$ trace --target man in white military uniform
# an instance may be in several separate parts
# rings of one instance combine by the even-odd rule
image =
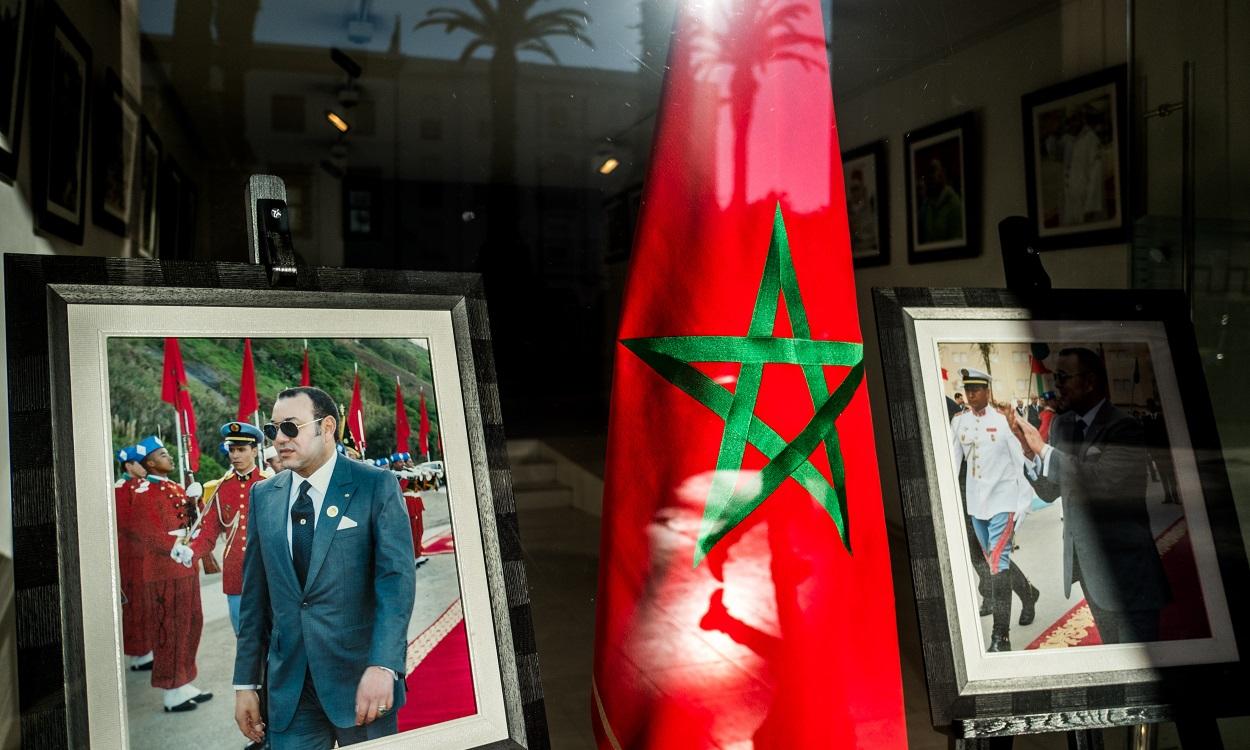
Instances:
[[[969,408],[952,419],[952,454],[956,463],[966,460],[965,507],[990,574],[990,608],[993,621],[989,652],[1010,651],[1009,634],[1012,592],[1014,587],[1022,601],[1021,626],[1033,622],[1035,605],[1039,594],[1011,558],[1012,537],[1018,512],[1031,502],[1033,491],[1024,474],[1025,467],[1031,465],[1014,435],[1007,417],[990,405],[990,377],[988,373],[972,368],[961,370],[963,386]]]

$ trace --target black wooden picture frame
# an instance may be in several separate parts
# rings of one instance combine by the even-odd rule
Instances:
[[[0,155],[0,182],[12,183],[16,178],[19,161],[28,65],[30,56],[35,0],[9,0],[6,4],[12,13],[0,14],[0,96]]]
[[[858,268],[890,264],[889,204],[887,142],[883,139],[841,153],[847,204],[851,254],[854,267]],[[871,175],[863,176],[865,166],[871,169]],[[862,246],[868,240],[868,247]],[[875,248],[871,246],[875,240]]]
[[[155,258],[159,253],[159,243],[161,231],[159,198],[163,183],[163,148],[161,139],[146,116],[141,116],[137,161],[138,167],[136,178],[135,193],[137,200],[137,218],[139,225],[136,234],[135,250],[137,255],[148,258]]]
[[[86,653],[102,646],[111,653],[120,634],[85,628],[85,596],[111,597],[108,579],[116,567],[83,570],[80,537],[100,531],[81,528],[77,521],[77,482],[92,480],[94,473],[76,477],[83,461],[75,453],[75,416],[101,410],[104,404],[70,398],[71,390],[85,385],[81,375],[75,384],[69,343],[75,315],[108,315],[109,306],[159,306],[199,308],[210,319],[214,308],[330,310],[338,317],[361,311],[392,315],[421,310],[448,316],[456,351],[451,369],[458,372],[462,390],[445,395],[463,402],[472,477],[466,480],[478,509],[484,568],[480,585],[488,588],[491,623],[479,622],[477,628],[493,629],[498,650],[500,722],[506,722],[506,736],[482,745],[475,741],[444,742],[442,746],[546,749],[549,743],[536,646],[499,405],[483,285],[478,275],[304,267],[294,288],[274,289],[263,266],[249,264],[6,254],[4,259],[10,450],[24,458],[11,472],[20,720],[23,745],[50,748],[104,747],[98,733],[120,731],[122,715],[101,722],[99,711],[110,711],[107,697],[89,692],[88,683],[117,682],[109,673],[124,668],[110,659],[89,661]]]
[[[32,53],[32,206],[37,229],[76,244],[82,244],[87,212],[88,138],[93,85],[92,54],[87,42],[56,3],[50,1],[43,4],[42,18]]]
[[[139,131],[139,115],[132,102],[125,96],[120,79],[112,67],[105,70],[102,88],[98,91],[92,134],[93,143],[92,216],[95,224],[123,238],[128,237],[133,208],[133,202]]]
[[[1021,98],[1028,211],[1038,249],[1098,246],[1125,242],[1130,231],[1126,208],[1128,197],[1124,183],[1127,160],[1127,67],[1119,65],[1026,94]]]
[[[1058,291],[1026,301],[1005,290],[945,288],[880,288],[873,291],[902,508],[906,528],[933,725],[964,739],[1240,715],[1246,710],[1244,695],[1228,686],[1244,684],[1248,674],[1240,657],[1250,645],[1250,605],[1241,594],[1250,586],[1250,576],[1212,409],[1184,296],[1174,291]],[[1195,548],[1202,547],[1207,564],[1202,576],[1215,569],[1220,591],[1200,590],[1210,612],[1224,605],[1227,618],[1218,648],[1234,657],[1208,658],[1201,639],[1120,645],[977,654],[983,663],[1006,658],[1045,659],[1072,657],[1060,671],[1038,675],[1012,672],[997,679],[971,679],[966,634],[979,622],[967,548],[962,546],[964,507],[958,478],[938,440],[950,441],[948,404],[942,403],[943,379],[960,375],[943,372],[941,341],[954,341],[949,330],[976,342],[978,326],[1018,325],[1029,331],[1010,340],[1027,344],[1058,326],[1070,331],[1151,330],[1166,344],[1150,351],[1171,352],[1159,371],[1175,372],[1165,396],[1173,398],[1172,412],[1167,412],[1172,455],[1193,457],[1183,516]],[[1179,644],[1174,661],[1149,661],[1172,643]],[[1105,658],[1108,667],[1085,666]],[[1115,658],[1135,667],[1119,669]],[[1213,639],[1219,627],[1209,624]]]
[[[907,132],[904,137],[904,164],[908,262],[917,263],[974,257],[980,254],[982,238],[981,216],[982,211],[981,147],[976,112],[971,111]]]

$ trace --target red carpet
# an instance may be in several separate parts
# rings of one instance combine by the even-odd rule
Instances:
[[[455,552],[454,540],[450,524],[428,529],[422,539],[422,551],[424,555],[450,554]]]
[[[1172,599],[1160,612],[1160,640],[1178,640],[1209,637],[1210,633],[1193,555],[1191,541],[1185,519],[1180,518],[1155,539],[1172,594]],[[1086,601],[1082,599],[1025,648],[1032,649],[1100,645],[1102,642]]]
[[[398,713],[398,727],[401,732],[431,725],[474,714],[476,707],[465,625],[459,599],[438,620],[409,645],[407,685],[407,701]]]

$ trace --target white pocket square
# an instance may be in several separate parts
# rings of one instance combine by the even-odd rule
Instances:
[[[343,515],[336,530],[342,530],[354,528],[358,526],[357,522]]]

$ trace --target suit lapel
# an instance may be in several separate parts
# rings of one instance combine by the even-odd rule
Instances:
[[[1086,449],[1094,444],[1111,420],[1111,415],[1113,408],[1109,400],[1100,407],[1091,424],[1087,430],[1084,445]],[[1082,450],[1082,457],[1084,456],[1085,450]]]
[[[275,557],[282,561],[278,566],[279,574],[293,590],[299,591],[299,587],[290,553],[290,546],[287,539],[288,507],[289,502],[292,472],[284,470],[276,476],[266,494],[265,503],[267,521],[277,549],[282,550]]]
[[[324,498],[315,529],[308,574],[306,580],[306,590],[311,588],[325,559],[338,526],[347,511],[355,489],[349,459],[339,456]]]

